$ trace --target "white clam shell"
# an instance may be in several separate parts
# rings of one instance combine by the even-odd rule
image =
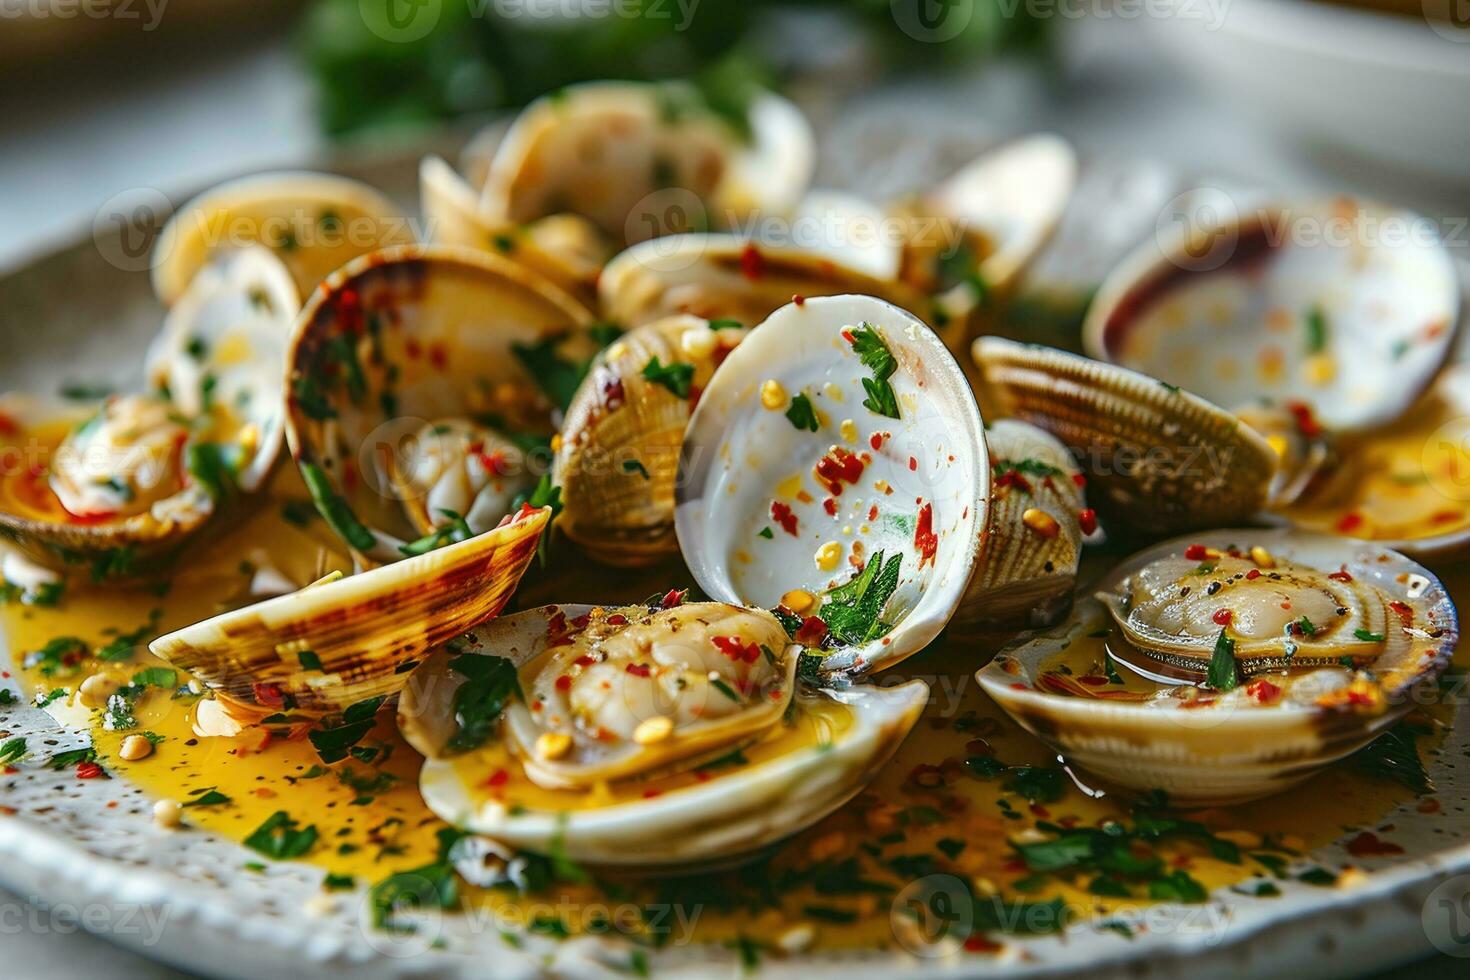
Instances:
[[[1433,226],[1425,218],[1402,209],[1342,198],[1260,206],[1237,214],[1233,205],[1212,221],[1186,224],[1141,246],[1106,279],[1087,315],[1083,338],[1091,355],[1146,373],[1229,408],[1262,399],[1307,402],[1325,427],[1340,432],[1370,429],[1398,419],[1428,387],[1449,357],[1462,314],[1456,268]]]
[[[773,607],[787,590],[801,588],[816,596],[851,577],[854,564],[879,552],[904,555],[899,585],[886,611],[893,630],[883,637],[830,655],[823,669],[860,672],[881,669],[917,651],[937,636],[963,599],[975,567],[989,493],[989,467],[979,412],[963,372],[936,334],[910,313],[871,296],[835,296],[788,304],[754,329],[715,374],[690,422],[681,453],[675,522],[681,549],[698,584],[712,597],[739,604]],[[891,378],[901,417],[895,420],[865,408],[862,380],[870,375],[842,333],[865,324],[875,327],[899,364]],[[859,480],[832,498],[835,514],[828,514],[812,467],[835,446],[869,457]],[[784,412],[763,407],[761,389],[773,381],[791,398],[805,394],[818,414],[819,431],[797,428]],[[914,541],[927,509],[935,542],[930,557],[922,559]],[[788,506],[796,520],[795,533],[786,532],[772,514],[773,502]],[[823,568],[814,556],[825,546],[840,546],[841,563]]]
[[[445,821],[517,848],[545,853],[557,850],[574,860],[607,865],[660,866],[701,863],[739,856],[795,834],[846,802],[866,785],[918,719],[929,690],[921,680],[883,689],[865,687],[800,695],[841,701],[852,714],[852,723],[827,745],[803,748],[652,798],[592,807],[584,793],[567,793],[567,808],[512,807],[476,796],[467,786],[468,769],[440,753],[453,724],[452,703],[461,678],[445,668],[443,650],[414,671],[399,703],[399,726],[405,736],[426,758],[419,785],[426,804]],[[492,621],[476,631],[481,653],[506,657],[519,665],[536,655],[544,644],[550,619],[558,612],[573,617],[587,613],[590,605],[547,606]]]
[[[1112,622],[1104,605],[1095,599],[1082,600],[1066,623],[1018,642],[976,674],[984,690],[1016,721],[1066,759],[1114,785],[1142,793],[1162,788],[1179,805],[1200,806],[1235,803],[1283,791],[1363,746],[1413,707],[1413,686],[1431,681],[1446,667],[1459,634],[1456,610],[1438,579],[1406,557],[1372,544],[1289,530],[1238,530],[1208,532],[1167,542],[1133,556],[1099,585],[1104,590],[1135,570],[1192,542],[1223,549],[1243,542],[1265,546],[1274,556],[1334,572],[1340,567],[1415,608],[1415,625],[1433,624],[1443,633],[1415,644],[1412,654],[1382,668],[1387,709],[1375,714],[1288,697],[1268,705],[1254,704],[1240,687],[1207,708],[1182,709],[1172,700],[1112,701],[1060,696],[1038,688],[1039,669],[1065,646]]]

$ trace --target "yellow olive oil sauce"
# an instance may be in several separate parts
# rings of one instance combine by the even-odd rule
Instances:
[[[1076,914],[1106,916],[1150,901],[1149,886],[1132,883],[1128,899],[1091,894],[1086,879],[1036,874],[1011,843],[1047,838],[1059,828],[1090,828],[1115,820],[1132,827],[1131,801],[1106,795],[1094,797],[1074,782],[1042,745],[1016,727],[983,695],[973,675],[1007,636],[982,644],[939,643],[872,682],[921,677],[932,686],[931,702],[913,733],[865,791],[836,813],[744,869],[694,869],[687,878],[592,871],[591,881],[553,885],[569,908],[616,901],[679,902],[695,913],[694,939],[768,949],[795,927],[812,929],[816,948],[895,947],[893,900],[907,885],[929,874],[959,875],[978,893],[1032,904],[1061,897]],[[241,842],[279,811],[317,836],[303,860],[365,885],[435,862],[442,823],[425,808],[415,787],[420,758],[396,733],[389,705],[359,746],[369,756],[323,765],[302,724],[268,737],[258,731],[234,738],[198,738],[190,726],[195,697],[156,687],[138,699],[129,731],[106,731],[104,710],[83,708],[75,689],[97,669],[125,681],[147,668],[166,666],[146,653],[147,639],[248,601],[248,581],[268,564],[302,583],[345,564],[330,533],[305,503],[293,472],[253,510],[175,570],[168,588],[99,589],[73,583],[55,609],[11,604],[3,612],[4,635],[17,663],[58,636],[75,636],[93,649],[148,627],[133,655],[111,663],[85,657],[68,676],[42,677],[37,669],[21,671],[28,697],[64,689],[48,709],[69,723],[91,728],[102,769],[183,807],[183,821]],[[1240,850],[1238,864],[1218,857],[1208,839],[1184,836],[1148,845],[1169,875],[1178,870],[1207,890],[1271,880],[1271,869],[1250,855],[1263,852],[1286,858],[1362,830],[1379,830],[1387,812],[1414,796],[1401,785],[1341,764],[1280,797],[1240,806],[1181,814]],[[519,601],[633,601],[688,581],[676,565],[638,574],[577,567],[573,573],[533,570]],[[532,787],[503,747],[492,745],[463,760],[467,780],[529,806],[566,805],[569,794]],[[464,888],[464,900],[500,909],[545,907],[546,896]],[[699,779],[687,773],[585,797],[609,802],[679,789]],[[744,751],[755,763],[791,743],[822,737],[815,729],[783,732]],[[124,736],[147,731],[158,739],[151,756],[129,763],[118,756]],[[805,725],[841,725],[841,710],[829,718],[817,713]],[[588,929],[572,915],[550,931]],[[1457,596],[1470,579],[1459,570],[1448,585]],[[978,937],[967,946],[978,953],[998,948]],[[1426,796],[1419,809],[1435,815],[1436,801]],[[1434,710],[1434,722],[1448,724],[1447,712]]]

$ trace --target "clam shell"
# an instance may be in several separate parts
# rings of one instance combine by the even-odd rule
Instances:
[[[709,381],[719,360],[744,336],[744,330],[712,328],[706,320],[691,316],[674,316],[629,331],[600,355],[568,408],[554,465],[554,479],[561,487],[565,510],[558,522],[563,532],[598,560],[609,564],[635,566],[651,563],[679,551],[674,527],[675,483],[680,448],[694,403]],[[656,358],[660,365],[691,365],[689,396],[679,397],[665,385],[648,380],[642,373]]]
[[[498,429],[550,435],[553,406],[515,352],[555,341],[554,355],[569,365],[592,356],[597,346],[585,332],[592,314],[554,285],[526,269],[496,255],[446,246],[402,246],[359,258],[336,272],[312,295],[295,324],[289,351],[287,435],[293,454],[316,493],[318,507],[348,515],[371,532],[374,542],[348,539],[360,559],[373,563],[398,560],[400,544],[415,533],[390,479],[395,455],[417,451],[414,436],[430,421],[452,418],[493,418]],[[328,515],[329,523],[343,534],[343,521]],[[530,455],[520,465],[533,466]]]
[[[872,296],[834,296],[789,304],[771,315],[730,354],[699,400],[682,447],[677,491],[676,525],[682,552],[697,582],[708,595],[735,604],[774,607],[790,589],[818,596],[845,582],[879,552],[902,559],[897,587],[886,607],[887,633],[832,652],[822,669],[851,675],[884,668],[920,650],[937,635],[961,603],[972,575],[987,517],[989,469],[979,413],[964,374],[936,334],[910,313]],[[900,418],[884,416],[866,406],[864,380],[873,380],[848,337],[865,325],[872,327],[896,363],[890,381]],[[798,426],[790,416],[798,394],[809,401],[818,430]],[[830,464],[861,471],[839,479],[824,477],[813,468]],[[768,381],[778,386],[780,396],[767,407]]]
[[[499,528],[418,556],[267,600],[208,619],[152,641],[150,652],[195,675],[218,694],[246,705],[271,706],[261,692],[270,691],[278,707],[281,695],[288,695],[302,711],[335,712],[361,700],[396,692],[408,677],[408,667],[436,647],[497,615],[509,600],[532,559],[550,516],[550,509],[529,511]],[[314,653],[321,669],[301,663],[305,652]]]
[[[1194,395],[1136,372],[1060,351],[984,336],[974,343],[974,358],[980,369],[982,401],[999,414],[1035,424],[1060,439],[1081,462],[1095,506],[1119,528],[1161,534],[1248,520],[1266,503],[1278,457],[1267,442],[1235,416]]]
[[[1442,632],[1435,638],[1424,637],[1393,663],[1379,665],[1385,703],[1382,712],[1362,712],[1341,701],[1324,705],[1309,697],[1259,705],[1239,688],[1213,706],[1184,709],[1174,700],[1124,701],[1059,696],[1038,684],[1042,665],[1069,644],[1112,624],[1105,606],[1094,598],[1081,601],[1063,626],[1022,640],[976,674],[984,690],[1016,721],[1067,760],[1118,787],[1140,792],[1164,789],[1173,803],[1188,807],[1236,803],[1281,792],[1367,744],[1406,713],[1415,703],[1409,692],[1417,684],[1430,683],[1446,667],[1458,637],[1457,613],[1439,581],[1428,571],[1398,553],[1370,544],[1288,530],[1237,530],[1215,531],[1167,542],[1132,557],[1110,576],[1104,587],[1159,557],[1195,542],[1222,549],[1245,542],[1262,545],[1279,557],[1334,571],[1341,567],[1416,609],[1415,624],[1432,624]]]
[[[1327,429],[1342,432],[1370,429],[1398,419],[1430,385],[1451,353],[1461,318],[1461,296],[1454,264],[1430,221],[1409,211],[1345,198],[1263,206],[1198,226],[1183,224],[1175,234],[1145,243],[1106,279],[1088,313],[1083,336],[1089,354],[1165,380],[1228,408],[1255,401],[1306,402]]]
[[[426,756],[419,787],[427,806],[448,823],[517,848],[543,853],[557,852],[586,863],[631,866],[670,866],[699,864],[749,853],[803,830],[856,795],[888,760],[919,717],[929,690],[920,680],[893,687],[822,691],[798,696],[795,710],[802,711],[803,698],[833,700],[846,705],[852,720],[825,745],[814,745],[714,775],[711,779],[650,798],[601,805],[584,791],[539,794],[516,807],[483,795],[484,775],[471,755],[455,757],[442,752],[453,724],[453,696],[464,678],[447,668],[448,653],[440,650],[413,672],[399,703],[399,726],[409,743]],[[507,657],[519,666],[543,649],[552,617],[585,615],[591,606],[547,606],[491,622],[476,632],[478,653]]]
[[[497,253],[540,274],[581,301],[590,304],[595,297],[597,276],[613,250],[601,232],[587,220],[571,214],[553,215],[522,225],[499,222],[481,210],[480,196],[442,158],[430,156],[421,161],[419,174],[421,207],[428,239],[439,244],[467,247]]]
[[[799,111],[774,95],[761,96],[750,110],[751,139],[748,143],[725,121],[707,109],[693,90],[678,84],[594,82],[569,87],[535,101],[520,114],[500,144],[489,167],[482,198],[484,211],[498,222],[521,223],[564,211],[587,217],[615,242],[636,242],[658,234],[726,224],[755,209],[783,212],[795,203],[808,182],[814,162],[813,138]]]
[[[222,253],[262,245],[271,248],[292,273],[300,295],[308,295],[328,274],[354,257],[382,248],[414,241],[412,227],[401,209],[372,187],[348,178],[312,172],[275,172],[254,175],[221,184],[181,205],[161,231],[151,258],[153,290],[165,305],[171,305],[181,297],[196,274]]]
[[[992,474],[987,523],[973,580],[949,627],[956,636],[976,628],[1020,621],[1036,627],[1055,622],[1070,606],[1082,549],[1083,534],[1079,515],[1085,505],[1079,472],[1065,446],[1039,428],[1016,420],[1005,419],[988,424],[986,434]]]
[[[853,293],[882,297],[904,308],[922,313],[931,321],[937,316],[930,300],[901,283],[877,279],[812,250],[784,245],[759,244],[728,234],[676,234],[641,243],[619,254],[606,266],[599,280],[599,304],[605,315],[624,326],[637,326],[668,316],[685,313],[711,320],[732,319],[746,326],[757,324],[794,298]]]

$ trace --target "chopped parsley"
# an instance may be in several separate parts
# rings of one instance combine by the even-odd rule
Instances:
[[[658,357],[654,355],[640,372],[642,378],[652,383],[661,385],[679,398],[687,398],[690,392],[694,370],[693,364],[675,362],[664,366]]]
[[[455,692],[453,704],[457,729],[447,744],[450,751],[463,752],[478,748],[490,738],[505,707],[512,697],[522,697],[517,672],[514,662],[502,657],[473,654],[462,654],[449,661],[449,668],[468,679]]]
[[[591,360],[570,361],[564,358],[556,350],[564,338],[564,334],[544,338],[532,345],[512,344],[512,352],[554,405],[564,410],[568,407],[577,389],[590,368]]]
[[[368,550],[376,546],[376,538],[358,519],[343,497],[336,493],[321,466],[302,460],[299,465],[300,471],[318,511],[331,528],[351,546],[360,551]]]
[[[872,377],[861,379],[867,396],[863,403],[870,411],[883,416],[896,419],[900,417],[896,394],[889,380],[897,368],[897,363],[890,350],[876,329],[871,324],[865,323],[850,331],[850,343],[863,365],[872,373]]]
[[[308,737],[324,764],[331,764],[346,758],[349,752],[374,726],[376,712],[385,700],[384,696],[378,696],[355,703],[344,710],[339,718],[327,718],[321,726],[308,732]]]
[[[406,556],[413,557],[423,555],[446,545],[464,541],[474,536],[474,532],[463,517],[455,511],[441,508],[439,512],[449,522],[425,536],[407,544],[399,545],[399,551]]]
[[[1238,670],[1235,654],[1235,642],[1223,627],[1217,638],[1207,672],[1205,685],[1217,691],[1226,692],[1234,689],[1238,684]]]
[[[803,392],[795,395],[792,399],[790,405],[785,414],[786,417],[797,430],[819,431],[820,425],[816,412],[808,396]]]
[[[1328,337],[1328,327],[1325,313],[1320,306],[1314,305],[1307,311],[1306,318],[1307,337],[1306,342],[1306,349],[1309,354],[1316,354],[1321,352],[1326,348]]]
[[[244,840],[244,844],[259,853],[276,860],[283,860],[299,857],[309,852],[316,842],[318,834],[315,825],[300,826],[286,811],[276,811]]]
[[[649,472],[642,462],[636,459],[623,460],[622,467],[623,472],[631,474],[634,473],[640,474],[645,481],[651,479]]]
[[[861,572],[846,584],[830,591],[818,615],[827,626],[831,636],[842,644],[857,645],[882,636],[892,627],[881,619],[883,611],[898,586],[903,554],[896,554],[885,563],[883,551],[878,551],[868,561]]]

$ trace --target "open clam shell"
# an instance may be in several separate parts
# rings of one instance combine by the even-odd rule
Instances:
[[[612,254],[611,243],[589,220],[572,214],[551,215],[522,225],[498,220],[484,211],[479,194],[440,157],[428,156],[421,162],[419,174],[421,206],[427,238],[435,243],[472,248],[497,253],[535,271],[586,304],[594,299],[599,271]]]
[[[920,680],[889,688],[798,692],[784,716],[757,738],[741,740],[739,753],[715,766],[708,764],[604,784],[595,790],[546,788],[532,781],[504,738],[458,754],[452,748],[461,691],[468,677],[450,666],[457,654],[441,649],[412,673],[399,704],[399,725],[407,740],[426,757],[419,781],[424,800],[435,813],[456,826],[527,851],[562,853],[575,860],[606,865],[662,866],[701,863],[743,855],[801,831],[857,794],[891,755],[918,718],[929,689]],[[559,642],[569,623],[596,614],[591,606],[548,606],[496,620],[474,632],[475,643],[456,656],[468,658],[506,658],[518,669],[546,656],[554,638]],[[523,705],[511,708],[529,716]]]
[[[511,225],[566,211],[587,218],[616,242],[636,242],[657,234],[723,226],[754,209],[782,214],[794,204],[809,181],[814,164],[814,142],[809,126],[793,106],[773,94],[757,98],[747,115],[748,133],[742,133],[713,111],[693,89],[674,83],[595,82],[572,86],[535,101],[520,114],[499,146],[490,165],[482,196],[483,209],[491,218]]]
[[[476,493],[504,475],[535,485],[535,453],[487,455],[453,425],[440,436],[439,424],[462,419],[509,437],[549,438],[561,398],[570,398],[582,365],[598,350],[587,331],[592,314],[548,281],[500,256],[458,248],[416,245],[399,247],[359,258],[332,275],[311,297],[297,321],[289,350],[287,437],[319,509],[361,560],[377,564],[402,558],[404,542],[422,533],[401,497],[409,475],[426,470],[480,481],[466,491]],[[435,469],[423,457],[458,450],[464,459]],[[473,532],[493,526],[499,515],[487,514]],[[419,486],[413,492],[429,494],[432,488]]]
[[[1277,466],[1277,455],[1267,441],[1232,414],[1189,392],[1128,369],[1055,350],[984,336],[974,344],[974,356],[981,373],[981,400],[1000,414],[1039,426],[1063,441],[1082,465],[1094,504],[1120,528],[1148,528],[1154,535],[1248,520],[1264,506]]]
[[[679,544],[695,578],[707,594],[728,602],[766,607],[783,604],[797,616],[816,612],[819,599],[844,586],[887,599],[858,630],[829,638],[840,642],[822,669],[847,674],[881,669],[921,649],[938,634],[966,595],[986,524],[990,474],[979,412],[965,376],[937,335],[913,315],[870,296],[834,296],[793,302],[772,314],[731,353],[702,395],[681,450],[676,517]]]
[[[1149,374],[1231,409],[1250,402],[1305,403],[1323,426],[1338,433],[1370,429],[1399,419],[1429,386],[1449,357],[1460,320],[1460,292],[1454,265],[1431,223],[1412,212],[1346,198],[1264,206],[1202,225],[1182,225],[1177,233],[1142,246],[1105,281],[1087,316],[1084,340],[1091,355]]]
[[[924,314],[931,322],[945,318],[929,299],[900,282],[877,279],[816,250],[793,246],[758,243],[728,233],[670,235],[641,243],[620,253],[605,267],[599,280],[599,303],[605,315],[624,326],[636,326],[677,314],[692,314],[710,320],[732,320],[751,327],[797,297],[861,294],[882,297],[904,308]]]
[[[254,175],[221,184],[181,205],[161,231],[151,258],[153,287],[160,300],[170,306],[181,297],[198,272],[223,253],[262,245],[272,250],[288,268],[301,295],[308,295],[328,274],[351,259],[371,251],[413,241],[412,227],[403,212],[382,194],[364,183],[334,175],[306,172],[279,172]]]
[[[148,356],[148,374],[157,394],[116,396],[95,407],[15,394],[0,397],[3,436],[15,458],[0,479],[0,528],[34,559],[54,567],[87,567],[98,579],[117,579],[153,572],[238,491],[252,492],[262,484],[277,459],[283,436],[281,377],[285,339],[298,302],[295,286],[281,263],[261,248],[227,256],[201,271],[172,309]]]
[[[1128,641],[1103,599],[1082,600],[1064,625],[1020,641],[976,674],[985,691],[1020,724],[1073,763],[1115,785],[1140,792],[1163,789],[1173,801],[1187,806],[1232,803],[1280,792],[1366,744],[1409,710],[1414,686],[1432,681],[1447,665],[1458,635],[1457,613],[1442,585],[1430,572],[1400,554],[1372,544],[1295,531],[1242,529],[1210,532],[1161,544],[1129,559],[1100,583],[1100,593],[1116,596],[1127,591],[1132,577],[1196,549],[1224,554],[1262,548],[1279,567],[1315,569],[1324,582],[1340,587],[1347,580],[1387,601],[1394,615],[1373,640],[1378,656],[1356,668],[1332,665],[1312,669],[1264,670],[1235,684],[1174,682],[1173,687],[1136,679],[1128,661],[1112,658]],[[1210,632],[1240,627],[1244,643],[1260,623],[1252,622],[1251,596],[1228,588],[1210,598],[1233,613],[1228,624],[1208,623]],[[1293,595],[1308,596],[1312,590],[1293,587]],[[1270,573],[1264,565],[1258,583]]]
[[[550,516],[550,509],[526,510],[497,529],[394,564],[310,587],[210,618],[152,641],[152,653],[195,675],[230,704],[250,709],[298,709],[309,712],[339,711],[359,701],[399,690],[412,664],[434,648],[498,614],[511,597],[535,553]]]
[[[565,508],[558,526],[599,561],[617,565],[644,565],[679,551],[674,527],[675,485],[680,446],[693,408],[723,358],[744,338],[745,330],[683,314],[660,320],[627,332],[600,354],[566,410],[553,469]]]

